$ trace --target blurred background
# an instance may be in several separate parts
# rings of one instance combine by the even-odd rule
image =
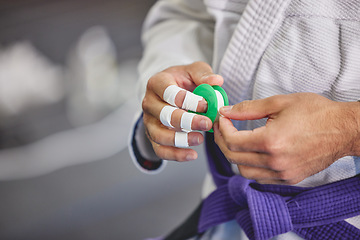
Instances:
[[[0,239],[12,240],[51,239],[141,239],[162,235],[175,227],[195,208],[200,199],[200,191],[206,168],[202,151],[199,147],[200,156],[198,160],[190,163],[169,163],[164,171],[157,175],[146,175],[137,170],[131,160],[127,146],[128,137],[135,113],[139,108],[139,103],[135,96],[135,89],[137,78],[137,65],[142,53],[140,38],[141,27],[146,14],[156,0],[0,0]]]

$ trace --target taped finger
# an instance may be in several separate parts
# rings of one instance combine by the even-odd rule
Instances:
[[[182,148],[187,148],[189,147],[188,138],[188,133],[184,132],[175,132],[175,137],[174,141],[175,143],[175,147]]]
[[[186,94],[182,105],[182,109],[190,110],[191,111],[196,112],[197,110],[198,105],[200,101],[204,100],[204,98],[188,91],[186,91]]]
[[[163,97],[164,101],[165,101],[171,105],[176,107],[175,100],[177,94],[182,90],[186,90],[179,87],[175,85],[169,85],[165,90],[163,94]]]
[[[192,123],[193,119],[196,115],[197,114],[186,112],[184,112],[181,117],[181,119],[180,126],[183,131],[188,132],[192,131],[193,130],[192,127]]]
[[[163,125],[169,127],[174,128],[174,127],[171,123],[171,117],[173,112],[178,108],[170,106],[164,106],[161,111],[160,114],[160,120]]]

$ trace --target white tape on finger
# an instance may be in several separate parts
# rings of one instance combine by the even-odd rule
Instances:
[[[165,90],[163,94],[163,97],[164,101],[165,101],[171,105],[176,107],[175,100],[177,94],[182,90],[185,90],[175,85],[169,85]]]
[[[175,132],[175,147],[183,148],[187,148],[189,147],[188,140],[188,133],[184,132]]]
[[[197,115],[196,114],[187,112],[184,112],[181,117],[181,120],[180,125],[182,130],[186,132],[188,132],[192,131],[192,122],[193,118]]]
[[[170,106],[166,106],[164,107],[163,107],[160,113],[160,120],[163,125],[169,127],[173,128],[175,127],[171,125],[171,118],[172,114],[177,108]]]
[[[183,109],[189,110],[195,112],[196,112],[198,105],[199,102],[204,99],[204,98],[188,91],[186,91],[186,93],[182,106]]]

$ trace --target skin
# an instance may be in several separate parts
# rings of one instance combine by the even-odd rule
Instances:
[[[216,142],[230,163],[237,164],[241,175],[249,179],[253,179],[260,183],[267,184],[280,184],[293,185],[325,169],[341,157],[348,156],[360,156],[360,102],[335,102],[314,93],[296,93],[285,95],[278,95],[263,99],[242,102],[233,106],[224,107],[219,111],[223,115],[214,126],[214,136]],[[193,91],[195,87],[203,83],[222,86],[223,82],[222,77],[213,73],[211,68],[207,63],[197,62],[189,65],[171,67],[153,76],[148,82],[145,96],[142,105],[144,114],[143,119],[148,137],[158,158],[179,161],[188,161],[196,159],[198,155],[195,150],[174,147],[174,141],[175,131],[180,131],[180,123],[181,115],[185,110],[179,109],[173,112],[171,123],[176,129],[171,129],[163,126],[159,119],[160,113],[163,107],[168,105],[163,99],[164,90],[170,85],[176,85],[189,91]],[[237,131],[230,120],[253,120],[267,118],[267,122],[265,126],[249,131]],[[212,128],[212,123],[210,119],[204,116],[197,115],[192,121],[192,129],[206,131]],[[202,133],[192,132],[188,136],[189,146],[195,146],[201,144],[204,140]],[[181,108],[185,95],[185,91],[180,91],[175,100],[176,105]],[[197,112],[205,112],[208,104],[203,99],[198,106]]]
[[[143,113],[143,120],[146,130],[147,135],[157,156],[162,159],[181,161],[186,161],[195,160],[198,156],[197,152],[192,149],[186,149],[174,147],[174,143],[175,131],[180,131],[180,124],[181,116],[186,110],[178,109],[172,114],[171,123],[176,129],[166,128],[160,121],[160,113],[163,107],[169,104],[163,100],[163,94],[166,88],[171,85],[176,85],[191,92],[199,85],[205,83],[212,85],[217,85],[221,86],[223,83],[223,79],[221,76],[214,74],[210,66],[203,62],[196,62],[190,65],[176,66],[167,69],[155,75],[149,79],[144,99],[142,103]],[[212,121],[207,117],[198,115],[193,118],[192,125],[193,130],[206,131],[212,129]],[[196,132],[190,132],[188,135],[188,142],[190,146],[200,145],[204,140],[203,134]],[[176,106],[181,108],[186,92],[180,90],[175,99]],[[203,99],[198,105],[197,112],[206,112],[207,104]]]
[[[214,134],[216,142],[228,160],[232,163],[237,164],[241,175],[249,179],[253,179],[260,183],[267,184],[285,184],[290,185],[295,184],[327,168],[338,159],[345,156],[360,156],[360,102],[335,102],[316,94],[310,93],[296,93],[287,95],[279,95],[263,99],[242,102],[233,106],[225,107],[219,110],[223,116],[214,127]],[[230,120],[252,120],[268,118],[265,126],[249,131],[237,131]]]

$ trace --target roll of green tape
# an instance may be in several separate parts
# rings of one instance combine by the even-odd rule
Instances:
[[[217,120],[218,116],[218,111],[220,107],[229,105],[229,103],[227,95],[224,89],[219,86],[212,86],[208,84],[201,84],[192,92],[195,94],[201,96],[206,100],[208,104],[208,108],[206,113],[195,113],[198,114],[203,115],[209,117],[213,123]],[[213,132],[212,128],[209,132]]]

